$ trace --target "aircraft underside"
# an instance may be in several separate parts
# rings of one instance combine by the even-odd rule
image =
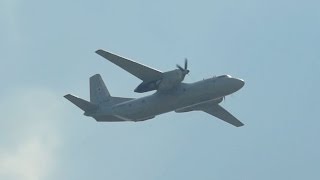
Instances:
[[[84,111],[84,115],[92,117],[100,122],[114,122],[137,121],[143,121],[151,119],[158,115],[172,111],[179,113],[194,111],[201,111],[216,117],[226,122],[238,127],[244,125],[240,121],[218,104],[223,100],[225,96],[229,95],[241,89],[244,85],[244,81],[240,79],[234,78],[228,75],[223,75],[192,83],[181,83],[189,72],[187,59],[183,67],[177,64],[177,69],[171,71],[163,72],[157,70],[103,50],[99,50],[95,52],[143,81],[134,91],[140,93],[154,90],[157,92],[148,96],[136,99],[130,98],[115,97],[111,96],[100,75],[96,74],[90,78],[90,102],[69,94],[64,97]]]

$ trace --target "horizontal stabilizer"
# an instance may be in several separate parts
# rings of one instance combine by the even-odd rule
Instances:
[[[70,94],[66,94],[68,95],[63,96],[67,99],[81,109],[86,112],[89,112],[94,110],[98,108],[98,106],[87,101],[77,97]]]

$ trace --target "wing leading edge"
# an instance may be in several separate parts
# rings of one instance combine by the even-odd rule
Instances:
[[[101,50],[97,50],[96,53],[113,63],[118,66],[125,70],[131,74],[135,76],[143,81],[147,82],[157,80],[162,78],[163,74],[163,73],[157,70],[136,62],[132,60],[128,59],[106,51],[99,49]]]

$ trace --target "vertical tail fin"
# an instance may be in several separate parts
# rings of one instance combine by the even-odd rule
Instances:
[[[91,77],[90,78],[90,102],[94,104],[101,104],[101,103],[109,101],[111,98],[110,94],[103,81],[100,75],[101,74],[97,74]]]
[[[90,102],[72,95],[70,94],[65,95],[64,97],[70,101],[84,111],[86,116],[90,116],[95,118],[94,115],[95,113],[100,112],[100,107],[103,106],[111,106],[115,104],[118,104],[123,102],[132,100],[132,98],[114,97],[111,96],[102,79],[100,75],[98,74],[97,74],[91,77],[90,78]],[[116,121],[114,120],[103,120],[97,119],[95,120],[102,121]],[[110,119],[112,117],[116,119],[118,119],[110,115]],[[115,120],[118,121],[120,120]]]

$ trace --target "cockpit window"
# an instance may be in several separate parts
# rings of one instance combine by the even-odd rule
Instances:
[[[218,78],[231,78],[231,76],[229,75],[222,75],[220,76],[216,77]]]

